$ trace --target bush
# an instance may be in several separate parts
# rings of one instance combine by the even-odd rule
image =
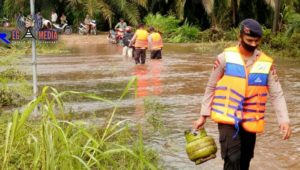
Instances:
[[[144,22],[145,22],[147,26],[152,26],[157,30],[161,32],[166,36],[164,37],[169,37],[170,34],[175,31],[178,27],[178,25],[180,21],[179,19],[176,19],[176,17],[171,15],[169,16],[162,16],[162,15],[158,13],[156,14],[149,14],[144,18]]]
[[[6,87],[2,87],[4,86],[0,87],[0,108],[8,106],[21,106],[25,101],[24,97],[22,96],[17,92],[10,88]]]
[[[24,79],[25,75],[24,73],[14,68],[9,68],[1,72],[0,73],[0,80],[11,80],[15,81],[17,80]]]
[[[199,33],[199,38],[200,36],[201,41],[207,41],[205,42],[211,41],[216,42],[214,41],[220,40],[224,38],[224,32],[220,29],[214,28],[210,28],[212,29],[208,29]]]
[[[189,24],[184,24],[184,25],[178,28],[172,35],[173,35],[172,38],[169,39],[170,42],[178,43],[183,42],[189,42],[197,40],[199,33],[199,31],[197,27],[188,25]]]
[[[211,31],[208,29],[200,32],[199,33],[199,39],[204,42],[207,42],[211,40],[210,36],[211,38]]]
[[[25,79],[25,74],[22,72],[12,67],[0,72],[0,86],[1,84],[0,91],[0,108],[2,107],[21,106],[26,101],[25,99],[30,96],[30,92],[32,91],[28,88],[30,88],[26,80]],[[7,85],[9,84],[14,84],[12,85]]]
[[[239,33],[239,28],[232,28],[228,31],[224,32],[224,36],[223,39],[227,41],[236,41],[238,39]]]
[[[271,42],[272,34],[272,33],[271,29],[269,29],[265,27],[263,27],[263,35],[262,42],[263,44],[267,44]]]
[[[278,35],[271,38],[270,45],[271,48],[276,48],[274,49],[281,50],[287,48],[289,45],[289,41],[288,41],[289,39],[285,36],[281,34],[278,34]]]
[[[269,42],[265,40],[262,46],[263,50],[264,50],[270,53],[279,57],[298,58],[300,55],[300,43],[299,45],[300,34],[294,33],[290,38],[285,35],[284,33],[280,33],[275,36],[270,34]]]

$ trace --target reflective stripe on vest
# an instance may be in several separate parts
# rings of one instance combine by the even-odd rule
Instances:
[[[264,113],[266,108],[265,105],[267,101],[267,86],[268,76],[273,60],[264,54],[261,53],[257,60],[253,65],[248,74],[245,65],[237,47],[232,47],[225,50],[225,55],[226,63],[224,76],[218,81],[215,91],[215,95],[213,100],[211,114],[212,119],[218,123],[233,124],[237,126],[241,123],[243,127],[246,131],[257,133],[258,132],[263,132],[264,128]]]
[[[137,48],[147,48],[148,46],[148,33],[147,31],[142,29],[138,29],[136,32],[136,40],[134,46]]]
[[[156,32],[149,35],[152,37],[152,49],[161,49],[163,46],[162,38],[160,34]]]

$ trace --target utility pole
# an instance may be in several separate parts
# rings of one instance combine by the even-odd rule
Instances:
[[[38,88],[37,85],[37,68],[36,51],[36,42],[35,38],[32,38],[32,69],[33,73],[32,71],[33,77],[33,98],[36,99],[37,97]],[[30,0],[30,6],[31,14],[32,18],[34,18],[35,12],[34,4],[34,0]],[[36,108],[34,112],[35,116],[37,116],[37,110]]]

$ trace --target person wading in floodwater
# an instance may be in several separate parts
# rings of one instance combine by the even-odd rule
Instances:
[[[256,133],[260,133],[264,131],[264,122],[267,98],[267,94],[270,94],[270,99],[278,119],[280,130],[283,134],[282,139],[285,140],[289,139],[291,132],[289,124],[289,118],[286,103],[280,83],[273,64],[273,59],[257,49],[262,36],[262,29],[260,24],[256,21],[252,19],[244,19],[241,24],[239,45],[225,49],[223,53],[218,56],[208,82],[204,96],[201,109],[201,115],[194,125],[194,129],[199,129],[205,124],[207,117],[211,117],[214,121],[218,123],[219,138],[221,149],[221,155],[224,161],[224,170],[248,170],[250,162],[254,155],[254,150],[256,138]]]
[[[148,46],[148,37],[149,33],[144,29],[144,24],[139,24],[135,33],[133,37],[130,42],[129,46],[132,46],[134,43],[134,55],[135,63],[137,64],[142,63],[140,64],[145,64],[146,58],[146,50]]]

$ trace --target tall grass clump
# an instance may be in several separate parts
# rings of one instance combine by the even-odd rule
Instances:
[[[50,87],[44,87],[39,97],[26,105],[21,113],[19,110],[14,112],[11,120],[5,123],[1,123],[0,133],[3,134],[0,138],[0,169],[63,169],[61,170],[77,169],[159,169],[157,157],[156,153],[144,146],[142,128],[138,126],[129,126],[126,119],[115,123],[113,120],[118,107],[118,102],[113,102],[92,94],[70,91],[59,92],[55,89]],[[65,114],[62,97],[67,95],[80,95],[101,102],[107,102],[113,106],[113,110],[104,127],[99,128],[93,125],[87,125],[82,123],[60,120],[56,118],[58,114]],[[134,77],[128,84],[119,99],[119,102],[126,95],[133,85],[137,85]],[[30,119],[32,112],[39,106],[39,111],[40,119],[36,121]]]
[[[167,16],[162,16],[162,15],[158,13],[156,14],[149,14],[144,18],[144,22],[145,22],[147,26],[153,26],[154,28],[162,33],[163,33],[164,37],[168,37],[172,35],[170,34],[175,31],[178,27],[178,25],[180,22],[180,20],[178,19],[176,19],[176,17],[171,15]]]
[[[199,30],[196,26],[192,26],[186,23],[184,25],[176,29],[176,30],[172,35],[172,36],[169,40],[170,42],[177,43],[192,42],[197,41],[199,34]]]
[[[176,18],[176,17],[172,15],[162,16],[162,15],[158,13],[156,14],[149,14],[144,18],[144,22],[145,22],[147,26],[152,26],[157,30],[162,33],[165,42],[181,43],[186,42],[196,42],[199,36],[199,30],[196,26],[192,26],[185,22],[183,24],[180,24],[180,20]]]
[[[168,132],[163,119],[162,114],[164,112],[167,110],[166,106],[162,104],[154,98],[145,98],[143,101],[145,110],[147,123],[148,123],[153,127],[153,131],[155,132],[159,132],[164,135]]]
[[[17,60],[15,56],[9,56],[4,56],[0,58],[0,109],[4,107],[9,107],[20,106],[30,100],[26,100],[31,96],[31,88],[25,78],[25,74],[19,70],[14,66]]]

